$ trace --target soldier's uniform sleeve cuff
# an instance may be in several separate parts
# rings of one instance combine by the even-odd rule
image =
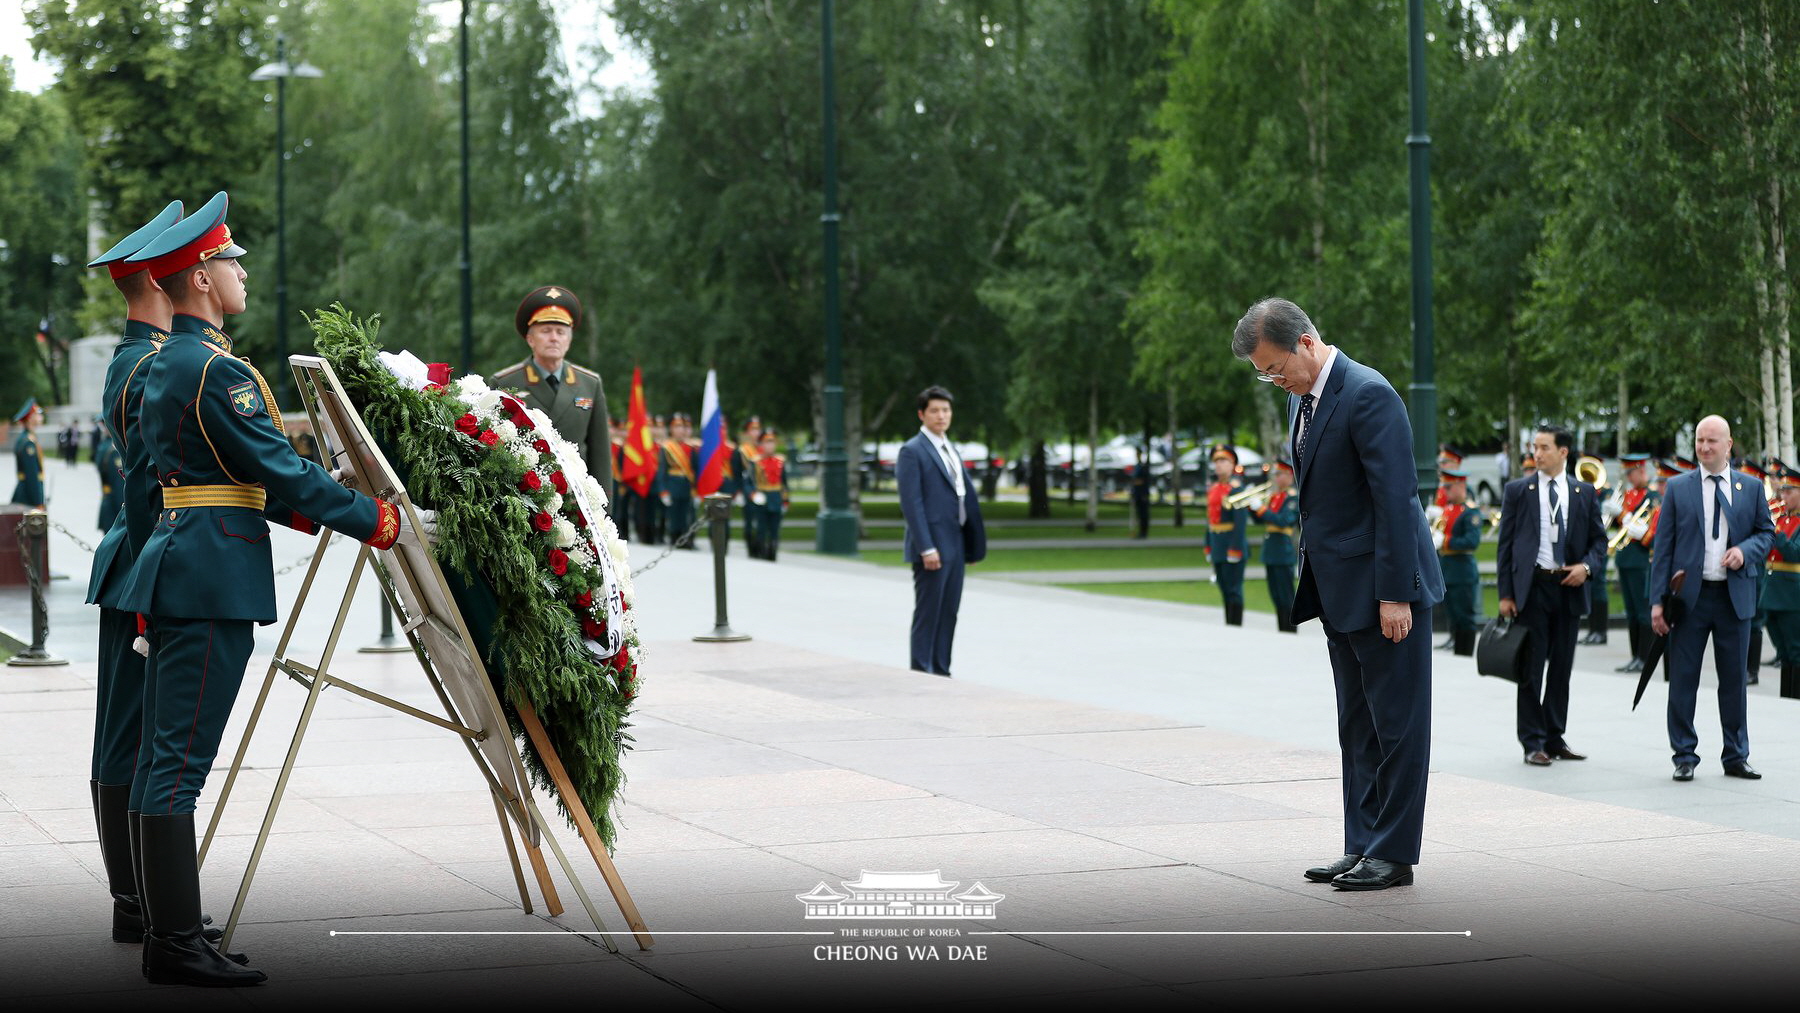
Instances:
[[[364,544],[382,551],[391,548],[397,539],[400,531],[400,519],[397,506],[385,500],[377,500],[378,514],[378,521],[375,532]]]
[[[286,526],[300,533],[310,535],[318,533],[319,528],[312,520],[297,512],[292,512]]]

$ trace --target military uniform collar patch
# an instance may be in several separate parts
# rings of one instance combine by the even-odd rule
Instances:
[[[219,347],[223,352],[230,353],[232,346],[232,341],[225,333],[210,325],[205,325],[201,330],[204,337]]]

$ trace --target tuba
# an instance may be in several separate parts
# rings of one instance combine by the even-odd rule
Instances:
[[[1606,465],[1600,458],[1589,455],[1583,455],[1577,462],[1575,468],[1575,474],[1578,480],[1593,485],[1597,492],[1606,488],[1608,480]]]

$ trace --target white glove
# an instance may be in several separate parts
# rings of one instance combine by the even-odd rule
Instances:
[[[767,497],[763,492],[757,491],[752,496],[752,502],[756,505],[765,505]]]
[[[1425,513],[1428,521],[1434,521],[1443,515],[1443,507],[1434,503],[1426,508]]]
[[[1626,528],[1627,536],[1633,540],[1641,540],[1648,532],[1648,523],[1640,521],[1627,524]]]
[[[426,548],[437,545],[438,539],[438,532],[435,511],[414,508],[419,520],[419,530],[415,532],[410,523],[403,523],[401,533],[398,540]]]
[[[1622,511],[1622,506],[1616,498],[1608,498],[1602,504],[1601,508],[1604,521],[1610,524]]]
[[[1441,551],[1445,543],[1445,533],[1441,531],[1433,531],[1432,536],[1434,551]]]

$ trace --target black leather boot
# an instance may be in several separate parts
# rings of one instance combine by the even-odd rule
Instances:
[[[206,939],[202,918],[193,813],[139,817],[145,905],[149,917],[144,939],[144,974],[153,983],[216,987],[237,987],[261,984],[267,976],[225,957]]]
[[[143,922],[138,880],[135,870],[130,818],[126,808],[129,802],[130,784],[108,785],[95,782],[95,810],[103,862],[113,900],[112,939],[116,942],[135,944],[142,942]]]
[[[1242,603],[1226,602],[1224,606],[1225,610],[1226,625],[1239,626],[1243,625],[1243,608]]]
[[[1785,698],[1795,699],[1800,697],[1800,663],[1784,661],[1780,669],[1780,695]]]
[[[1750,634],[1750,641],[1747,656],[1747,685],[1759,685],[1759,670],[1761,665],[1764,636],[1762,628],[1752,627]]]
[[[1476,639],[1478,630],[1473,629],[1465,629],[1454,632],[1454,654],[1461,656],[1470,656],[1474,654]]]

